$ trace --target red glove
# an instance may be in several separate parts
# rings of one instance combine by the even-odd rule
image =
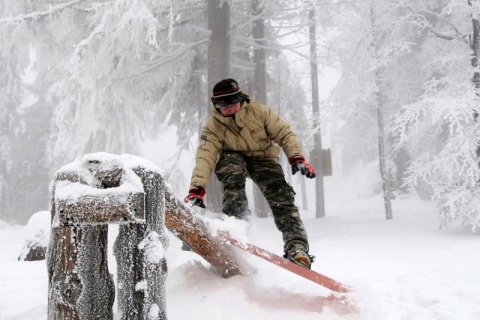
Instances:
[[[315,171],[305,159],[304,157],[300,156],[291,156],[293,157],[289,158],[289,162],[292,167],[292,175],[296,175],[296,172],[300,171],[302,175],[304,175],[308,178],[314,178],[316,174]]]
[[[202,208],[206,208],[204,200],[205,192],[204,188],[200,187],[192,187],[189,191],[189,193],[185,199],[184,198],[184,202],[192,206],[196,205]]]

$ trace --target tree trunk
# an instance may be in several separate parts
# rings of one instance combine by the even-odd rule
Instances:
[[[302,208],[305,210],[308,210],[307,190],[306,185],[306,179],[300,176],[299,176],[301,187],[302,204]]]
[[[267,86],[266,55],[264,47],[265,45],[265,24],[264,20],[261,16],[262,12],[261,0],[253,0],[252,4],[254,17],[252,33],[255,45],[253,51],[253,61],[255,66],[254,71],[254,88],[253,95],[255,100],[263,104],[267,104]]]
[[[310,24],[309,28],[310,44],[310,55],[311,77],[312,101],[313,118],[314,136],[314,157],[313,162],[317,164],[316,171],[315,183],[316,205],[316,218],[320,218],[325,216],[324,187],[323,165],[322,152],[322,145],[320,123],[319,93],[317,55],[316,32],[316,15],[315,6],[313,3],[309,11],[309,18]]]
[[[219,81],[230,76],[230,49],[231,45],[230,40],[230,7],[228,2],[219,0],[208,0],[208,26],[211,31],[211,36],[208,48],[208,88],[207,92],[211,93],[214,85]],[[222,212],[222,191],[221,184],[213,173],[212,174],[206,196],[207,205],[209,209],[214,212]],[[211,105],[209,100],[208,105]]]
[[[378,138],[379,160],[379,166],[382,183],[383,196],[386,215],[386,219],[388,220],[393,218],[392,212],[390,186],[388,174],[386,167],[386,160],[387,156],[385,150],[385,133],[384,126],[383,103],[381,85],[382,87],[382,72],[378,66],[375,71],[376,100],[376,104],[378,125]],[[373,53],[374,59],[378,59],[379,43],[379,37],[377,33],[375,10],[375,1],[372,1],[371,6],[371,21],[373,33],[373,48],[374,52]]]
[[[404,181],[407,176],[408,164],[411,160],[409,155],[406,150],[402,148],[398,151],[393,159],[393,163],[395,166],[395,175],[392,179],[392,182],[390,186],[393,190],[398,190],[402,194],[407,194],[409,190],[408,185],[405,185]]]
[[[271,211],[267,201],[265,197],[259,187],[254,183],[253,184],[254,208],[254,213],[257,217],[264,218],[269,217],[269,215]]]
[[[472,16],[472,20],[473,34],[471,41],[471,48],[473,52],[472,54],[471,65],[477,70],[479,65],[480,53],[480,22],[476,17]],[[475,87],[477,96],[480,96],[480,71],[475,71],[472,78],[472,81]],[[476,151],[477,158],[480,157],[480,145]],[[474,114],[474,118],[477,122],[479,115],[476,111]],[[472,0],[469,0],[468,3],[472,7]]]
[[[197,105],[198,125],[197,131],[198,135],[198,139],[200,140],[203,125],[206,120],[206,115],[209,115],[210,109],[205,107],[203,102],[205,98],[202,93],[202,74],[200,70],[201,68],[200,52],[197,51],[197,55],[194,59],[193,64],[194,71],[193,78],[194,87],[195,93],[194,91],[195,100]],[[210,102],[207,100],[207,106],[210,106]]]
[[[377,106],[378,128],[378,138],[379,160],[379,166],[382,182],[382,186],[384,202],[386,217],[388,220],[393,218],[392,214],[391,199],[390,190],[390,186],[388,174],[386,167],[386,156],[384,138],[385,133],[384,126],[383,106],[382,105],[381,92],[377,92],[377,100],[376,104]],[[380,76],[376,71],[376,77]],[[377,86],[378,90],[381,89]]]
[[[259,0],[252,0],[252,8],[254,17],[252,30],[254,42],[255,43],[253,51],[254,73],[254,80],[253,78],[254,85],[253,96],[254,100],[267,105],[266,60],[266,56],[264,46],[265,29],[264,20],[260,16],[262,13],[262,7]],[[268,204],[260,189],[256,186],[253,187],[255,215],[259,217],[268,217],[269,215],[270,209]]]

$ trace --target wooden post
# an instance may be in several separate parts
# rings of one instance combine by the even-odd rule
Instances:
[[[163,176],[154,165],[140,158],[128,155],[118,156],[100,153],[86,155],[56,172],[52,186],[51,203],[52,228],[47,259],[49,282],[48,320],[67,320],[113,319],[112,308],[115,296],[115,286],[108,270],[107,255],[107,235],[109,223],[121,224],[119,234],[114,245],[114,254],[117,260],[117,291],[118,311],[115,318],[125,320],[166,319],[165,294],[165,282],[167,274],[167,265],[164,253],[168,242],[164,230],[165,225],[177,236],[213,265],[222,276],[227,277],[240,274],[238,264],[227,246],[212,237],[203,223],[166,186]]]
[[[112,307],[115,295],[114,283],[108,270],[107,253],[107,241],[108,223],[122,223],[120,234],[115,245],[115,252],[118,263],[118,281],[119,319],[166,319],[165,296],[166,260],[163,253],[166,240],[163,230],[164,220],[163,179],[160,173],[143,167],[144,160],[131,156],[117,156],[101,153],[84,156],[56,172],[53,184],[51,204],[52,229],[47,259],[49,278],[49,296],[48,319],[113,319]]]
[[[165,284],[167,272],[166,260],[162,258],[163,245],[166,241],[163,229],[165,217],[164,209],[165,205],[164,191],[165,187],[163,176],[157,172],[138,167],[133,170],[141,179],[145,192],[145,214],[146,224],[126,224],[120,226],[119,234],[114,245],[114,253],[117,260],[118,290],[118,319],[126,320],[135,319],[149,319],[149,314],[155,314],[160,319],[166,319]]]
[[[57,224],[52,227],[47,258],[49,280],[48,305],[48,320],[67,319],[113,319],[112,307],[114,300],[114,287],[112,278],[108,271],[107,256],[107,225],[71,225],[66,221],[58,221],[56,211],[56,182],[67,181],[73,183],[84,183],[82,177],[74,172],[69,173],[60,173],[55,176],[52,192],[51,208],[52,222]]]

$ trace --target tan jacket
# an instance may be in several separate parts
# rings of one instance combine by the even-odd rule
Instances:
[[[213,170],[222,150],[240,151],[247,156],[271,159],[278,162],[279,158],[279,148],[276,143],[283,149],[288,158],[303,154],[302,148],[297,138],[290,128],[289,124],[279,117],[277,113],[268,106],[253,101],[249,103],[244,102],[234,117],[225,117],[212,107],[212,113],[203,128],[201,137],[196,156],[196,164],[193,170],[191,181],[191,186],[202,187],[206,189]]]

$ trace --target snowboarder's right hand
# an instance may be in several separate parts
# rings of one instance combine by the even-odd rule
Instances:
[[[202,208],[206,208],[204,200],[205,192],[204,188],[200,187],[194,187],[190,188],[189,193],[185,199],[184,198],[184,202],[191,206],[190,207],[195,205],[200,207]]]

